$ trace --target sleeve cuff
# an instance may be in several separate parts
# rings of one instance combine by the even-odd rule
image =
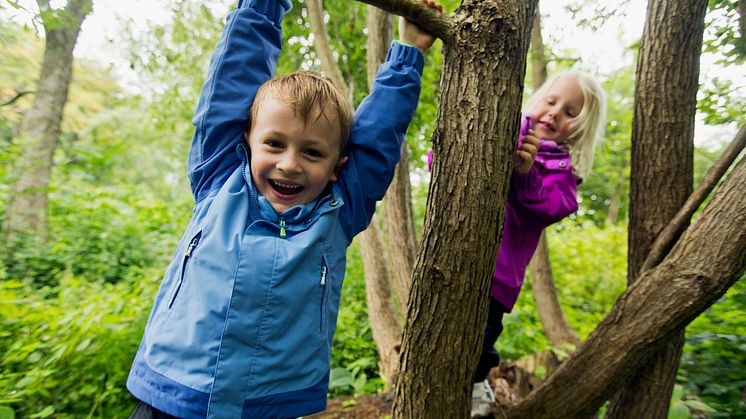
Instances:
[[[279,26],[280,23],[284,14],[291,10],[292,5],[290,0],[240,0],[238,6],[240,8],[251,7],[259,13],[263,14]]]
[[[511,179],[511,186],[517,191],[531,190],[537,186],[540,182],[537,175],[537,171],[535,167],[532,167],[528,172],[523,174],[513,171]]]
[[[396,62],[413,66],[420,75],[422,75],[424,64],[424,57],[420,50],[415,47],[397,40],[391,42],[391,47],[385,61]]]

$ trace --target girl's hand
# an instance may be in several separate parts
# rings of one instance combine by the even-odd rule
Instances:
[[[431,47],[434,42],[435,38],[432,34],[423,30],[415,24],[402,17],[399,17],[399,27],[400,41],[417,47],[423,54]],[[443,5],[434,0],[422,0],[427,6],[440,12],[443,10]]]
[[[514,169],[517,173],[524,174],[530,170],[534,163],[539,147],[539,139],[537,138],[533,129],[529,129],[528,134],[523,137],[521,147],[517,150],[514,165]]]

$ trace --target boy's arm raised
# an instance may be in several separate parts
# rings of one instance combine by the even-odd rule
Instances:
[[[243,134],[249,127],[249,110],[259,86],[273,75],[282,45],[281,18],[291,8],[290,0],[239,0],[237,9],[228,16],[223,34],[211,59],[208,75],[203,86],[193,120],[195,131],[189,154],[187,168],[193,194],[198,202],[223,183],[239,161],[234,149],[243,139]]]
[[[384,63],[380,66],[370,95],[361,103],[356,112],[348,146],[348,162],[342,167],[339,178],[346,203],[342,210],[344,215],[340,219],[349,239],[367,227],[375,209],[376,201],[382,199],[393,177],[395,167],[401,155],[401,146],[407,129],[413,117],[419,97],[424,59],[422,54],[417,48],[394,42]]]

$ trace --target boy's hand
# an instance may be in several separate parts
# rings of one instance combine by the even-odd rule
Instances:
[[[533,129],[529,129],[527,134],[522,139],[522,145],[516,152],[516,157],[514,165],[514,169],[517,173],[524,174],[530,170],[534,163],[539,146],[539,139],[537,138]]]
[[[416,47],[424,54],[432,45],[434,43],[435,37],[429,33],[423,30],[415,24],[402,17],[399,17],[399,27],[400,41],[404,43],[412,45]],[[422,0],[427,6],[440,12],[443,10],[443,6],[435,0]]]

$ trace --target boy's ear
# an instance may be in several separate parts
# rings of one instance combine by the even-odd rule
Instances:
[[[330,178],[330,181],[337,181],[337,178],[342,167],[346,164],[349,159],[346,155],[341,157],[340,158]]]

